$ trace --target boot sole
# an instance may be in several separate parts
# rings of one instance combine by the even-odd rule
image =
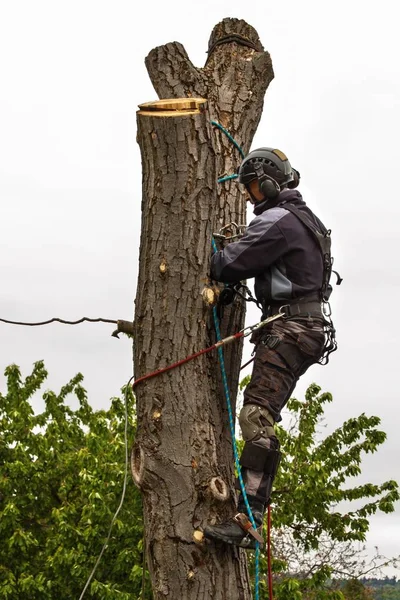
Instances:
[[[206,538],[212,540],[216,540],[234,546],[240,547],[245,549],[254,550],[256,549],[256,541],[251,540],[251,541],[245,544],[243,542],[246,536],[239,542],[233,541],[232,538],[227,537],[221,534],[216,534],[205,531],[204,533]]]

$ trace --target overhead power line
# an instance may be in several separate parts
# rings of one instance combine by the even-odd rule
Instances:
[[[0,318],[0,321],[9,324],[19,325],[26,326],[38,326],[45,325],[49,324],[53,322],[59,322],[65,324],[74,325],[79,324],[85,321],[92,322],[101,322],[117,324],[117,320],[106,319],[102,318],[92,318],[84,317],[75,321],[68,321],[63,319],[57,318],[53,318],[45,321],[39,322],[21,322],[8,320]]]
[[[95,318],[83,317],[80,319],[75,321],[71,321],[55,317],[41,322],[21,322],[0,318],[0,322],[13,325],[26,326],[41,326],[56,322],[69,325],[76,325],[85,322],[96,322],[109,323],[117,325],[117,329],[112,334],[113,337],[118,337],[118,333],[125,333],[131,335],[134,333],[134,323],[130,321],[100,318]]]

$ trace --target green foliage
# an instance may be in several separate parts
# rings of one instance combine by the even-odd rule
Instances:
[[[22,382],[19,368],[14,364],[5,370],[8,392],[0,398],[0,598],[11,600],[24,598],[46,600],[78,598],[93,567],[106,537],[111,520],[120,500],[125,468],[124,419],[124,402],[117,398],[112,399],[109,411],[94,411],[88,404],[85,391],[81,384],[83,377],[79,374],[60,390],[59,394],[49,391],[44,392],[45,410],[40,414],[34,414],[30,401],[46,379],[47,373],[42,362],[34,364],[33,373]],[[115,523],[107,551],[100,564],[87,596],[102,599],[136,600],[140,597],[142,570],[142,514],[139,494],[129,478],[125,503]],[[130,419],[130,438],[134,433],[135,417],[132,393],[128,390],[127,396]],[[79,406],[73,411],[65,402],[75,396]]]
[[[353,541],[364,541],[369,527],[368,517],[379,511],[389,513],[394,511],[394,504],[400,498],[397,483],[391,480],[378,485],[370,483],[351,487],[347,485],[347,480],[360,474],[363,454],[375,452],[386,439],[386,434],[378,429],[380,421],[379,417],[368,417],[364,414],[348,420],[338,429],[321,441],[317,441],[317,427],[323,414],[325,403],[333,401],[330,393],[320,393],[321,388],[313,383],[307,390],[305,403],[292,398],[287,406],[296,419],[297,426],[288,430],[278,427],[278,434],[283,450],[283,457],[275,483],[274,504],[274,526],[278,528],[286,526],[292,529],[294,539],[298,541],[305,551],[317,548],[323,531],[338,542]],[[359,501],[365,499],[369,500],[359,508],[341,513],[336,507],[342,501]]]
[[[345,600],[374,600],[370,590],[360,581],[356,579],[351,579],[346,581],[342,589],[344,596]]]
[[[18,366],[12,365],[6,369],[7,394],[0,397],[0,597],[9,600],[24,598],[45,600],[78,598],[96,561],[108,532],[111,520],[119,503],[123,484],[125,459],[124,430],[124,400],[113,398],[108,411],[95,411],[89,406],[80,373],[57,393],[46,391],[43,395],[45,410],[39,414],[33,414],[32,398],[40,389],[47,376],[43,363],[37,362],[31,375],[23,381]],[[391,512],[399,496],[396,482],[349,487],[347,481],[360,473],[363,453],[375,451],[385,441],[385,434],[378,429],[379,418],[364,415],[350,420],[322,441],[318,441],[317,429],[326,403],[332,400],[330,394],[320,394],[319,386],[313,385],[307,391],[305,404],[293,399],[287,404],[296,424],[287,431],[279,428],[283,458],[273,498],[273,517],[274,537],[280,539],[282,530],[291,530],[300,553],[319,549],[323,535],[338,543],[364,539],[368,526],[368,517],[378,511]],[[107,549],[86,595],[101,600],[137,600],[141,599],[142,577],[143,524],[140,496],[129,477],[125,503],[115,523]],[[333,566],[327,563],[294,574],[285,556],[277,556],[273,562],[275,600],[345,600],[345,590],[332,587]],[[134,398],[129,388],[127,395],[129,418],[129,446],[133,441],[135,426]],[[336,505],[343,500],[366,500],[365,505],[341,515]],[[261,600],[268,599],[265,553],[261,553]],[[382,600],[399,597],[382,587]],[[70,409],[71,399],[79,406],[76,410]],[[250,560],[250,569],[254,570],[254,561]],[[147,599],[152,596],[147,588]]]
[[[348,480],[360,474],[363,454],[376,451],[386,438],[386,434],[378,429],[380,419],[363,414],[357,418],[352,418],[331,434],[319,441],[317,429],[323,415],[325,403],[333,401],[330,393],[322,393],[319,386],[313,384],[307,389],[305,403],[292,398],[287,405],[295,423],[288,429],[276,426],[277,433],[281,443],[283,455],[272,498],[273,536],[279,540],[285,531],[290,531],[293,539],[291,554],[297,554],[290,567],[285,556],[273,561],[274,583],[274,597],[278,600],[296,600],[302,598],[309,600],[343,600],[345,596],[331,585],[331,577],[334,570],[333,553],[329,553],[330,561],[324,562],[319,554],[312,565],[312,552],[317,553],[321,546],[321,538],[332,540],[332,546],[364,540],[369,527],[368,517],[379,511],[387,513],[394,511],[394,504],[399,498],[398,484],[393,480],[378,485],[370,483],[352,487],[348,485]],[[337,504],[343,501],[358,501],[367,499],[366,503],[351,511],[339,512]],[[265,574],[261,584],[261,600],[268,600],[266,575],[267,563],[263,554],[261,560],[261,572]],[[305,572],[306,554],[310,552],[310,561]],[[250,568],[254,569],[253,555]],[[247,384],[243,381],[241,389]]]
[[[389,578],[388,577],[381,579],[372,579],[370,578],[361,580],[363,584],[369,588],[372,592],[372,596],[374,600],[400,600],[400,581],[397,581],[396,578]]]

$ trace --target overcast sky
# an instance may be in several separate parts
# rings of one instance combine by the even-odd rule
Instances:
[[[399,9],[396,1],[294,1],[261,3],[218,0],[199,3],[154,1],[150,4],[124,0],[14,1],[0,3],[0,281],[0,318],[32,321],[58,317],[74,320],[83,316],[132,319],[136,283],[140,227],[141,167],[138,147],[135,141],[137,104],[157,98],[144,67],[144,58],[153,47],[172,41],[182,42],[196,67],[204,64],[208,39],[213,26],[224,17],[241,17],[256,28],[273,61],[275,77],[267,92],[264,113],[252,147],[264,145],[281,148],[302,175],[301,191],[305,199],[332,231],[336,265],[345,281],[335,290],[333,304],[339,347],[327,367],[312,367],[294,394],[300,399],[311,380],[333,393],[334,402],[327,410],[327,432],[361,412],[380,415],[388,440],[378,454],[365,459],[362,480],[378,483],[390,478],[400,480],[399,401],[398,383],[399,291],[398,244],[400,213],[398,195],[400,73],[398,31]],[[132,374],[131,345],[127,338],[111,339],[112,325],[90,324],[71,327],[55,324],[40,328],[23,328],[0,324],[0,371],[15,361],[27,376],[36,360],[43,359],[49,371],[47,386],[56,389],[81,370],[92,405],[105,408]],[[390,556],[400,552],[400,518],[398,514],[373,518],[368,543]],[[248,322],[258,322],[258,312],[248,314]]]

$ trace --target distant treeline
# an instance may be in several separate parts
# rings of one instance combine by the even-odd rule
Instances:
[[[372,592],[374,600],[400,600],[400,581],[398,581],[396,577],[388,578],[390,577],[386,577],[382,579],[370,578],[362,578],[361,581],[365,587],[369,588]]]
[[[359,588],[354,595],[350,593],[347,597],[354,599],[366,600],[370,598],[374,600],[400,600],[400,581],[398,581],[396,577],[386,577],[382,579],[374,578],[361,578],[357,581],[365,588],[362,592]],[[342,580],[340,583],[340,588],[344,591],[350,591],[349,580]]]
[[[379,588],[383,587],[386,585],[393,586],[395,587],[400,585],[400,581],[398,581],[396,577],[388,578],[390,577],[386,577],[382,579],[374,578],[360,578],[360,581],[365,585],[370,587]]]

